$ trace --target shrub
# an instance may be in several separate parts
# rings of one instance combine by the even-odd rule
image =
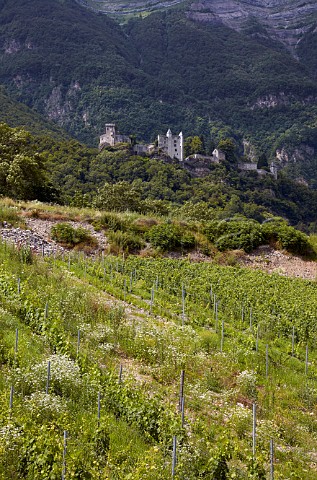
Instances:
[[[72,247],[76,245],[94,245],[98,242],[91,236],[90,232],[85,229],[81,227],[75,228],[70,225],[71,224],[65,223],[58,223],[52,227],[51,232],[52,238],[58,242],[64,244],[65,246]]]
[[[304,254],[309,252],[311,248],[309,244],[309,239],[304,233],[299,231],[294,228],[289,226],[284,223],[272,222],[263,223],[261,227],[263,239],[266,243],[270,243],[274,242],[281,248],[285,249],[292,253]]]
[[[147,237],[151,244],[155,247],[157,247],[164,251],[171,250],[176,248],[181,247],[186,249],[194,247],[195,243],[195,239],[194,235],[190,232],[183,232],[181,228],[177,225],[168,223],[164,223],[152,227],[148,232]]]
[[[105,212],[101,217],[100,220],[100,224],[103,228],[115,231],[122,230],[120,231],[125,231],[127,228],[127,223],[118,216],[117,214],[109,212]]]
[[[130,252],[137,251],[144,247],[145,243],[140,237],[132,233],[127,232],[123,232],[119,230],[115,232],[109,232],[108,236],[108,240],[110,244],[110,249],[112,253],[126,252]]]
[[[250,252],[257,247],[263,242],[263,238],[260,224],[254,221],[242,219],[241,220],[235,219],[230,220],[214,221],[206,225],[204,229],[205,236],[212,242],[215,243],[216,247],[221,251],[242,249],[246,252]]]

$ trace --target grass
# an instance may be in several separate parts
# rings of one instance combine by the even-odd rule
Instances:
[[[317,450],[316,383],[317,376],[316,283],[297,279],[289,279],[237,267],[223,267],[212,264],[195,264],[182,260],[105,257],[91,259],[72,253],[69,264],[61,258],[35,258],[28,265],[14,248],[0,244],[0,299],[2,308],[0,315],[0,478],[21,478],[21,467],[28,480],[59,477],[61,473],[63,431],[70,432],[67,465],[69,478],[91,478],[168,480],[171,476],[171,448],[173,435],[177,435],[179,448],[176,479],[221,478],[219,470],[227,464],[230,478],[244,479],[261,478],[261,470],[269,476],[269,441],[273,436],[275,443],[275,478],[315,479],[316,473],[313,452]],[[45,368],[41,387],[36,386],[38,366],[53,356],[57,354],[61,366],[59,371],[52,365],[48,417],[39,411],[25,411],[32,394],[42,395],[45,389]],[[255,400],[258,406],[257,465],[252,460],[252,405]],[[181,419],[178,410],[180,372],[185,369],[185,427],[181,429]],[[56,376],[61,370],[65,356],[70,369],[77,373],[57,390]],[[182,327],[181,285],[186,289],[185,323]],[[14,405],[11,416],[8,408],[11,384],[15,385]],[[291,324],[296,326],[295,349],[292,357]],[[309,346],[308,373],[304,373],[306,342]],[[20,330],[17,356],[14,351],[16,327]],[[98,391],[101,395],[100,432],[98,428]],[[219,302],[216,318],[215,299],[210,294],[210,285]],[[30,374],[36,383],[22,388]],[[268,375],[266,375],[266,345],[269,345]],[[123,369],[122,384],[117,383],[120,365]],[[256,324],[261,326],[256,350]],[[16,429],[8,438],[5,433],[9,427]],[[151,290],[154,284],[154,303],[151,308]],[[61,403],[65,406],[61,412],[53,409]],[[47,302],[49,307],[47,319],[44,311]],[[225,335],[221,341],[222,321]],[[17,291],[18,277],[22,291]],[[102,446],[103,455],[96,454]],[[48,425],[46,418],[53,419]]]

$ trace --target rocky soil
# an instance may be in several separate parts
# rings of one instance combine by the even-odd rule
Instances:
[[[5,222],[0,230],[0,234],[1,238],[20,247],[24,246],[28,246],[34,253],[44,255],[52,255],[68,251],[69,250],[61,246],[53,240],[50,235],[51,229],[54,224],[59,223],[59,221],[44,220],[33,218],[26,218],[26,229],[17,228],[13,228]],[[98,246],[93,253],[98,253],[106,248],[107,244],[106,238],[102,232],[96,232],[90,224],[87,223],[70,221],[66,223],[71,224],[74,228],[82,227],[90,231],[91,235],[97,240]]]
[[[272,273],[277,273],[285,276],[301,278],[309,280],[313,280],[317,279],[317,262],[305,260],[297,256],[291,255],[286,252],[275,250],[268,246],[262,246],[250,254],[245,254],[238,259],[240,265]],[[34,218],[26,218],[26,229],[14,228],[4,222],[3,226],[0,229],[0,236],[5,240],[19,246],[29,246],[34,253],[42,255],[52,255],[68,251],[67,249],[59,245],[51,239],[50,232],[53,225],[59,221],[45,220]],[[98,241],[98,247],[91,253],[95,254],[107,249],[107,239],[103,232],[96,232],[90,223],[68,221],[74,228],[82,227],[90,231],[91,235]],[[208,257],[203,256],[198,253],[193,253],[189,257],[193,261],[210,261]],[[172,258],[179,258],[180,254],[168,254]]]
[[[262,246],[250,254],[246,255],[240,259],[240,263],[245,266],[265,271],[269,273],[277,273],[284,276],[295,277],[311,280],[317,279],[317,262],[302,259],[302,258],[280,251],[275,250],[268,246]]]

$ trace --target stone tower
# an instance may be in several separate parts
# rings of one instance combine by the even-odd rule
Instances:
[[[113,123],[109,123],[105,125],[105,132],[104,134],[100,136],[100,140],[99,145],[100,148],[105,145],[113,146],[115,145],[116,133],[116,125]]]
[[[109,123],[105,125],[105,132],[104,134],[100,136],[99,147],[99,149],[101,149],[105,146],[114,146],[115,144],[122,143],[126,143],[131,144],[131,140],[129,136],[123,135],[118,133],[116,126],[114,123]]]
[[[158,149],[162,151],[166,154],[171,158],[176,158],[180,161],[183,161],[183,135],[180,131],[179,135],[173,135],[170,128],[165,135],[158,135]]]

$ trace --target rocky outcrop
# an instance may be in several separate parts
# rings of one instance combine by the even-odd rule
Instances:
[[[239,31],[249,28],[257,22],[264,28],[260,29],[254,28],[254,34],[265,36],[265,31],[268,37],[272,37],[281,42],[290,50],[295,54],[296,47],[304,35],[314,27],[317,16],[317,3],[314,1],[288,0],[201,0],[191,4],[188,13],[188,17],[198,21],[220,23]]]

